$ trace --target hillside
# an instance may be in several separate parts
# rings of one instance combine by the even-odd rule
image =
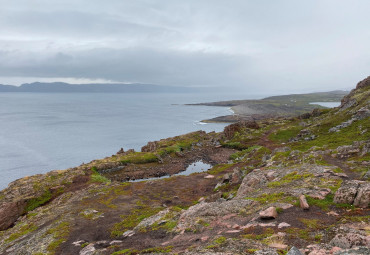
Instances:
[[[0,84],[0,92],[26,92],[49,93],[165,93],[175,93],[192,92],[197,91],[197,88],[193,88],[170,86],[166,86],[147,84],[141,84],[137,83],[133,84],[70,84],[61,82],[45,83],[39,82],[30,83],[22,84],[21,86],[3,85]]]
[[[324,109],[324,107],[310,103],[313,102],[338,102],[349,92],[343,91],[332,91],[328,92],[320,92],[304,94],[297,94],[285,95],[269,97],[258,100],[236,100],[216,102],[195,104],[192,105],[202,105],[211,106],[230,107],[234,113],[233,115],[222,116],[207,120],[203,120],[203,122],[224,122],[229,123],[247,120],[258,120],[265,119],[269,117],[280,116],[291,117],[311,111],[316,108]]]
[[[207,133],[200,131],[149,143],[139,152],[121,149],[117,154],[73,168],[23,178],[13,182],[5,189],[0,192],[0,254],[165,254],[297,254],[370,254],[370,171],[370,77],[357,84],[356,88],[343,98],[339,107],[332,109],[317,109],[296,117],[277,117],[235,123],[226,127],[222,133]],[[196,166],[200,160],[212,166],[207,171],[188,175],[176,175],[190,166]],[[140,178],[150,178],[171,175],[171,177],[140,182]]]

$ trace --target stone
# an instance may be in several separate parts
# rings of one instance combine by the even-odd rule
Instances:
[[[122,237],[126,238],[124,237],[130,237],[134,235],[136,233],[134,231],[130,230],[127,231],[122,234]]]
[[[202,238],[201,236],[201,241],[204,242],[206,242],[209,238],[209,236],[203,236]]]
[[[344,234],[338,234],[330,241],[330,245],[342,248],[343,249],[347,249],[355,247],[364,246],[370,245],[370,243],[367,242],[366,237],[356,233],[348,233]]]
[[[334,255],[366,255],[370,254],[370,248],[366,247],[355,247],[357,248],[343,250],[335,252]]]
[[[353,180],[349,181],[344,181],[341,186],[336,192],[334,198],[334,203],[342,203],[353,204],[354,201],[357,193],[357,190],[359,186],[359,181]]]
[[[283,222],[279,224],[278,226],[279,230],[281,228],[287,227],[290,227],[291,225],[285,222]]]
[[[285,255],[303,255],[299,249],[294,246],[288,251],[289,252]]]
[[[236,183],[240,183],[242,180],[242,172],[237,166],[233,171],[232,175],[231,176],[231,183],[236,184]]]
[[[271,243],[270,242],[269,247],[275,248],[280,250],[284,250],[287,249],[288,246],[284,244],[280,243],[273,243],[275,242]]]
[[[83,248],[79,253],[79,255],[92,255],[94,254],[96,250],[93,243],[91,244],[90,244]]]
[[[263,185],[268,181],[263,172],[259,169],[256,169],[254,170],[245,176],[238,190],[236,197],[238,198],[242,197],[246,195],[250,192],[254,190],[254,189]]]
[[[227,174],[224,174],[222,181],[223,183],[227,183],[230,182],[231,178],[231,175],[229,173],[225,173]]]
[[[305,210],[308,210],[309,208],[309,206],[306,199],[304,195],[301,195],[299,198],[300,203],[300,207]]]
[[[278,215],[275,207],[270,207],[265,210],[259,212],[259,215],[261,219],[273,219],[277,218]]]
[[[122,240],[114,240],[109,243],[111,245],[119,244],[123,242]]]
[[[279,255],[275,249],[271,248],[266,248],[264,249],[255,251],[254,255]]]
[[[6,203],[2,203],[0,207],[0,231],[6,230],[7,229],[13,225],[20,216],[24,213],[26,205],[25,201],[21,200],[21,201]]]
[[[327,213],[327,215],[332,216],[339,216],[339,214],[333,211],[331,211]]]
[[[364,182],[366,183],[361,183],[358,188],[356,197],[355,198],[354,203],[353,201],[354,206],[364,208],[368,208],[370,204],[370,183],[368,182]]]

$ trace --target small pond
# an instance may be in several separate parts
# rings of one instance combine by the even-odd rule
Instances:
[[[185,176],[189,175],[193,173],[197,173],[204,172],[212,168],[212,165],[199,160],[200,161],[196,161],[190,164],[185,170],[173,175],[172,176],[177,176],[180,175]],[[165,176],[149,178],[145,179],[130,180],[129,182],[136,182],[154,180],[161,179],[170,177],[172,177],[168,175],[165,175]]]
[[[330,108],[338,107],[341,103],[342,102],[310,102],[310,104],[314,104]]]

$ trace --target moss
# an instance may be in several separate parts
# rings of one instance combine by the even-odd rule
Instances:
[[[82,248],[86,247],[86,246],[90,244],[87,242],[86,242],[82,244],[81,247]]]
[[[125,215],[121,215],[122,221],[114,225],[111,231],[111,236],[113,237],[117,237],[123,234],[125,231],[130,230],[137,226],[144,219],[156,214],[157,213],[163,209],[162,207],[158,207],[152,208],[151,206],[142,204],[143,203],[138,203],[138,206],[129,213],[131,214]]]
[[[313,174],[309,173],[299,174],[295,171],[295,172],[290,173],[284,176],[280,181],[276,181],[268,183],[267,187],[278,187],[282,185],[288,184],[296,180],[308,178],[313,177]]]
[[[307,228],[312,229],[319,229],[323,228],[323,226],[320,220],[318,219],[313,219],[299,218],[299,222],[300,220]]]
[[[285,193],[281,192],[279,193],[265,193],[258,197],[248,197],[245,199],[249,199],[257,201],[263,204],[271,203],[280,202],[294,203],[297,202],[297,198],[291,196],[287,196]]]
[[[344,114],[339,115],[334,115],[328,118],[312,131],[318,136],[315,140],[298,142],[291,144],[291,148],[303,151],[308,151],[311,147],[316,146],[321,147],[325,146],[329,149],[335,149],[339,146],[352,144],[355,141],[361,141],[370,139],[370,132],[361,132],[365,129],[370,129],[370,123],[369,119],[365,119],[354,122],[349,126],[340,130],[340,132],[333,132],[329,133],[328,130],[332,127],[337,125],[349,119],[350,117]]]
[[[262,240],[271,236],[274,234],[274,230],[270,228],[268,228],[264,230],[263,233],[259,234],[246,234],[241,236],[242,238],[254,240]]]
[[[94,174],[92,175],[91,176],[91,180],[92,182],[105,183],[111,183],[111,181],[107,178],[103,176],[102,177],[99,173],[98,175]]]
[[[222,172],[233,166],[233,164],[221,164],[217,165],[213,167],[209,170],[208,169],[207,173],[214,175]]]
[[[297,136],[299,132],[304,128],[300,126],[291,126],[286,129],[278,130],[277,132],[270,134],[269,138],[273,141],[278,142],[287,142],[292,138]]]
[[[284,213],[282,212],[284,211],[283,208],[277,207],[276,210],[278,214]]]
[[[65,242],[70,230],[70,223],[68,222],[61,222],[57,227],[50,229],[45,233],[53,235],[54,240],[48,245],[47,250],[52,254],[54,254],[60,245],[61,244],[64,242]]]
[[[145,249],[140,251],[140,254],[153,253],[168,253],[172,251],[173,247],[174,246],[169,246],[165,247],[157,247]]]
[[[243,150],[232,154],[230,156],[230,160],[239,161],[243,159],[245,157],[250,153],[259,149],[263,147],[262,146],[256,145],[255,146],[251,146],[246,149]]]
[[[290,238],[299,238],[307,241],[311,241],[313,239],[310,236],[310,230],[306,229],[292,228],[288,228],[284,230],[286,231],[284,232],[288,233]]]
[[[137,251],[133,251],[132,249],[123,249],[125,250],[121,250],[113,253],[110,255],[119,255],[124,254],[126,255],[137,254]]]
[[[5,243],[11,242],[27,234],[36,230],[38,228],[35,225],[31,224],[28,224],[21,226],[17,231],[9,236],[5,241]]]
[[[52,199],[52,195],[50,191],[51,190],[47,190],[39,197],[33,198],[27,201],[27,205],[25,209],[26,212],[32,211],[33,210],[40,206],[41,206],[45,204]]]
[[[158,157],[154,153],[146,152],[134,152],[120,157],[119,160],[121,163],[126,164],[130,163],[139,164],[143,164],[147,163],[158,162]]]
[[[227,240],[226,237],[221,236],[212,241],[213,244],[206,247],[206,249],[212,249],[217,248],[225,244]]]
[[[354,208],[353,205],[347,204],[338,204],[333,202],[334,198],[334,196],[333,194],[329,194],[324,198],[326,199],[319,200],[321,199],[316,199],[309,196],[306,196],[306,199],[309,205],[312,206],[316,206],[321,208],[322,210],[327,211],[328,211],[331,206],[333,206],[341,208]]]

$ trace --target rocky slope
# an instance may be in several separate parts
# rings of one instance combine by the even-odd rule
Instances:
[[[231,124],[221,133],[198,132],[150,143],[139,152],[121,150],[115,155],[70,169],[27,177],[16,181],[0,192],[0,254],[196,254],[370,254],[370,247],[370,171],[370,78],[366,78],[344,98],[340,107],[330,110],[315,110],[296,118],[274,118]],[[200,160],[214,166],[206,172],[192,174],[188,176],[174,175]],[[167,174],[173,177],[147,181],[133,181],[141,178],[158,177]]]
[[[349,92],[343,91],[332,91],[330,92],[320,92],[304,94],[297,94],[285,95],[269,97],[258,100],[237,100],[216,102],[195,104],[192,105],[220,106],[223,107],[230,107],[234,113],[233,115],[222,116],[207,120],[203,120],[203,122],[222,122],[231,123],[241,121],[256,120],[260,120],[277,116],[292,117],[312,110],[318,107],[322,109],[326,108],[319,105],[311,104],[311,102],[338,102]]]

